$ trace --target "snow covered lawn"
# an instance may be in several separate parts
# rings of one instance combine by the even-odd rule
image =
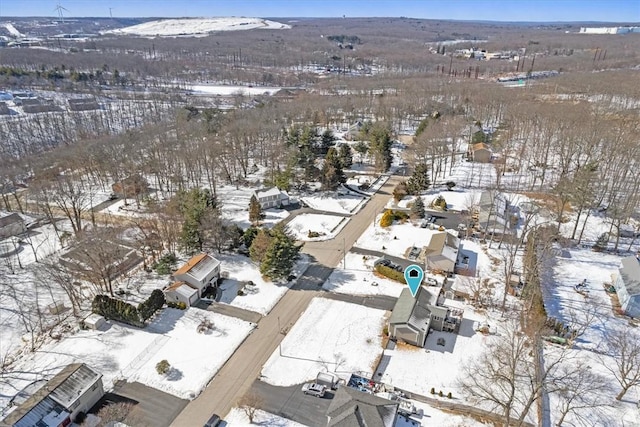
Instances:
[[[353,214],[365,204],[366,200],[364,196],[353,194],[342,195],[325,194],[303,197],[300,199],[311,208],[316,210],[330,212],[345,214]]]
[[[265,281],[262,277],[257,266],[248,257],[220,254],[215,257],[221,260],[222,270],[229,272],[229,278],[224,280],[220,286],[222,293],[219,302],[260,313],[266,315],[287,291],[292,282],[282,283],[275,283],[271,281]],[[292,273],[298,277],[305,271],[309,264],[309,258],[301,253],[301,258],[296,264]],[[253,281],[254,286],[244,286],[245,295],[236,295],[241,282]]]
[[[141,329],[114,322],[108,322],[108,329],[102,331],[82,330],[59,341],[44,346],[35,352],[25,356],[14,365],[11,382],[0,382],[0,406],[5,406],[14,394],[34,380],[54,375],[67,364],[83,362],[102,374],[106,389],[110,388],[115,379],[125,378],[129,381],[138,381],[182,398],[193,398],[199,393],[250,332],[252,328],[248,322],[214,313],[197,309],[181,310],[165,308],[147,328]],[[155,365],[165,358],[174,369],[170,375],[162,376],[156,372]],[[199,334],[196,329],[201,320],[206,318],[216,327],[208,333]]]
[[[303,383],[316,378],[318,372],[327,371],[334,372],[346,379],[355,371],[371,372],[378,357],[382,352],[381,346],[384,311],[353,304],[321,298],[315,298],[302,316],[286,335],[281,345],[282,356],[276,349],[262,369],[263,380],[273,385],[282,386],[289,386]]]
[[[385,278],[375,276],[373,272],[373,262],[378,258],[367,256],[365,261],[362,255],[350,252],[346,257],[346,269],[342,269],[342,263],[337,267],[323,285],[323,288],[328,291],[345,294],[360,295],[386,295],[394,297],[398,297],[405,285]]]
[[[430,332],[424,348],[419,348],[405,344],[399,344],[392,350],[385,350],[382,362],[377,372],[375,378],[383,382],[408,391],[429,396],[432,386],[437,392],[441,390],[446,395],[450,390],[455,398],[462,396],[462,391],[456,388],[456,381],[461,368],[472,355],[478,355],[483,351],[486,341],[492,337],[477,333],[473,329],[473,323],[476,321],[489,323],[492,328],[497,324],[485,316],[477,313],[467,306],[465,310],[463,321],[458,334],[445,332],[435,331]],[[437,344],[439,338],[444,338],[445,342],[444,346]]]
[[[345,217],[320,214],[300,214],[287,224],[287,228],[296,239],[302,241],[318,241],[331,239],[345,226],[349,219]],[[316,232],[321,235],[318,237],[309,237],[309,232]]]
[[[246,414],[241,408],[233,408],[225,418],[226,425],[233,427],[251,427],[256,426],[271,427],[269,426],[278,427],[305,427],[304,425],[296,422],[261,410],[257,410],[253,423],[250,423]]]
[[[407,251],[410,247],[415,246],[421,248],[429,243],[432,234],[436,233],[439,231],[419,227],[416,223],[415,225],[408,221],[403,224],[397,223],[385,228],[380,227],[379,223],[382,215],[378,215],[375,220],[375,224],[370,225],[367,229],[356,242],[355,246],[360,248],[383,252],[389,255],[404,258]]]

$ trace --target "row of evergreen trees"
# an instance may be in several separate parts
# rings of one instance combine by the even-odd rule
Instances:
[[[112,319],[138,327],[143,327],[146,321],[152,317],[156,311],[163,307],[165,300],[164,295],[161,290],[155,289],[151,294],[148,299],[139,304],[137,307],[120,299],[112,298],[106,295],[96,295],[92,303],[92,312],[103,316],[108,319]]]

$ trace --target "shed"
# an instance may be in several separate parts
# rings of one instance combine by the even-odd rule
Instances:
[[[487,144],[483,143],[477,143],[472,146],[471,153],[472,161],[480,163],[490,163],[492,156],[492,150]]]
[[[106,324],[106,321],[104,317],[95,313],[93,313],[88,316],[82,321],[83,326],[89,329],[98,330],[103,329]]]

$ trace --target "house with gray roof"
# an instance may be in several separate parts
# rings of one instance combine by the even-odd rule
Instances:
[[[372,395],[368,393],[362,392],[350,387],[340,387],[336,392],[327,411],[328,420],[327,427],[393,427],[395,423],[398,409],[398,403]]]
[[[410,289],[407,287],[403,290],[395,305],[388,322],[388,326],[389,336],[393,339],[399,340],[419,347],[423,347],[430,329],[440,330],[438,331],[450,330],[449,324],[445,322],[449,311],[446,307],[436,306],[437,296],[431,295],[424,287],[420,286],[414,299],[411,293]]]
[[[5,419],[0,422],[0,427],[67,426],[82,412],[86,413],[90,409],[101,399],[104,394],[101,374],[97,373],[82,362],[68,365],[22,403],[15,408]]]
[[[621,265],[617,279],[614,285],[622,308],[626,314],[632,317],[640,318],[640,259],[635,256],[630,256],[622,259]]]
[[[460,244],[460,240],[456,235],[449,231],[440,231],[432,234],[428,245],[424,247],[423,253],[425,257],[425,261],[426,269],[434,271],[440,271],[449,273],[453,273],[457,259]]]
[[[266,188],[254,190],[253,194],[259,202],[261,209],[278,208],[289,205],[289,196],[286,192],[282,191],[276,187]]]
[[[16,213],[12,213],[5,216],[0,217],[0,239],[2,239],[20,234],[26,232],[26,228],[25,223],[21,216]]]

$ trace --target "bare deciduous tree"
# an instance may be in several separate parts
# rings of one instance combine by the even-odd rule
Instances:
[[[256,418],[257,412],[260,407],[264,404],[263,398],[255,392],[250,391],[242,397],[238,403],[238,406],[241,408],[248,418],[250,423],[253,424]]]
[[[638,334],[628,329],[625,330],[615,329],[608,333],[606,345],[608,356],[601,356],[601,362],[604,368],[611,372],[620,385],[621,389],[615,400],[621,400],[630,389],[640,384],[640,338]]]

